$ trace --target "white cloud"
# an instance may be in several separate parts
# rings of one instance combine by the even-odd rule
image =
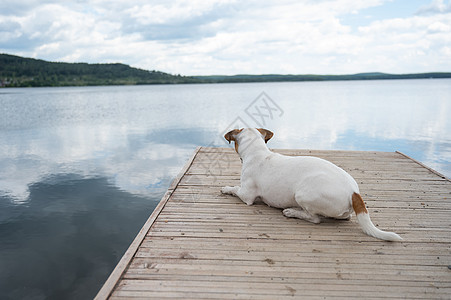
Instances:
[[[451,67],[451,58],[445,48],[451,43],[451,6],[449,2],[435,1],[429,5],[418,9],[418,13],[409,17],[380,19],[356,28],[345,24],[348,17],[358,15],[360,11],[374,7],[383,7],[386,1],[379,0],[365,1],[338,0],[332,1],[237,1],[233,0],[197,1],[168,1],[81,1],[74,3],[48,1],[44,3],[36,1],[18,1],[0,15],[3,33],[0,38],[0,51],[53,60],[97,62],[121,62],[142,68],[189,75],[202,74],[271,73],[323,73],[333,74],[378,71],[401,73],[436,71],[449,71]],[[21,7],[28,7],[19,13]]]
[[[451,3],[449,0],[448,3],[444,3],[444,0],[434,0],[429,4],[422,7],[418,10],[417,14],[424,14],[451,13]]]
[[[399,73],[406,72],[449,71],[451,68],[451,57],[440,51],[444,45],[449,45],[451,42],[451,32],[446,24],[451,24],[451,14],[443,14],[432,16],[414,16],[410,18],[400,19],[393,19],[374,22],[367,26],[359,28],[359,31],[368,38],[365,49],[369,50],[368,56],[383,56],[387,65],[382,67],[381,71],[390,72],[390,71]],[[448,59],[448,63],[443,64],[442,62]]]

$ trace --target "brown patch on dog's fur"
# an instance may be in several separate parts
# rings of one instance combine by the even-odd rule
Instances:
[[[257,129],[264,137],[265,143],[267,143],[272,137],[274,135],[273,132],[270,131],[266,129],[261,128],[257,128]]]
[[[236,129],[232,130],[225,134],[224,137],[230,144],[232,140],[236,142],[235,136],[240,133],[243,129]]]
[[[234,141],[235,143],[235,149],[238,154],[238,144],[235,137],[244,129],[234,129],[225,134],[224,137],[229,143],[230,145],[231,141]]]
[[[352,205],[354,210],[356,214],[367,213],[368,213],[364,202],[360,194],[354,193],[353,192],[352,199]]]

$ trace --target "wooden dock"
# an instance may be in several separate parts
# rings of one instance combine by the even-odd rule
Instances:
[[[280,210],[261,204],[247,206],[237,198],[219,193],[221,186],[239,184],[241,164],[238,155],[230,148],[198,148],[180,174],[174,181],[159,204],[98,294],[96,299],[157,299],[170,298],[193,299],[271,299],[296,298],[300,299],[351,298],[451,299],[451,182],[443,176],[401,153],[342,151],[274,150],[287,155],[312,155],[332,161],[350,173],[357,181],[373,222],[382,229],[398,232],[405,240],[401,242],[386,242],[364,235],[354,217],[349,221],[328,220],[318,225],[284,217]]]

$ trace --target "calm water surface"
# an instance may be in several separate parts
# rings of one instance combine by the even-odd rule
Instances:
[[[226,146],[221,134],[235,126],[261,126],[273,130],[275,135],[268,145],[274,148],[295,148],[400,151],[451,177],[451,80],[397,80],[379,81],[324,82],[154,86],[0,89],[0,299],[87,299],[95,295],[156,205],[174,177],[197,146]]]

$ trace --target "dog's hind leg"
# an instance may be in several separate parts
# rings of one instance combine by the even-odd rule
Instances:
[[[283,215],[287,217],[293,218],[297,218],[301,219],[317,224],[321,222],[321,220],[319,216],[314,214],[311,214],[308,212],[299,207],[296,207],[292,208],[288,208],[283,210]]]
[[[347,215],[345,215],[338,217],[334,217],[334,219],[341,220],[350,221],[351,219],[351,215],[345,214]]]

